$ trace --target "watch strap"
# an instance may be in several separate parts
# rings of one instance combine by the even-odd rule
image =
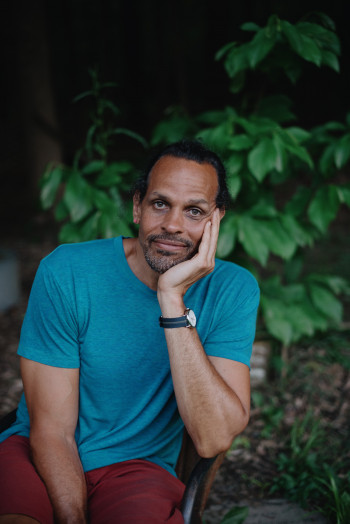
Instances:
[[[194,327],[195,323],[193,324],[189,321],[188,314],[188,313],[192,313],[194,317],[194,321],[195,317],[192,311],[188,308],[186,308],[183,316],[177,317],[169,318],[161,316],[159,318],[159,323],[160,327],[167,328],[191,327]]]

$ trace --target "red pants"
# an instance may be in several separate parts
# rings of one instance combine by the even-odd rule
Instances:
[[[165,523],[176,524],[183,524],[183,518],[179,509],[185,486],[176,478],[160,466],[144,460],[132,460],[100,468],[85,473],[88,495],[88,511],[90,524],[161,524]],[[42,524],[54,524],[52,507],[45,486],[38,475],[30,459],[29,450],[29,441],[26,437],[12,436],[0,444],[0,515],[10,513],[27,515],[37,520]]]

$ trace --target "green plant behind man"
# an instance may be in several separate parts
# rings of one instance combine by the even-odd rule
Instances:
[[[341,205],[350,206],[350,184],[340,184],[335,181],[339,169],[345,169],[350,157],[350,112],[345,123],[329,122],[309,131],[296,124],[296,117],[291,110],[292,102],[279,88],[287,81],[293,84],[300,80],[304,69],[310,67],[328,67],[339,73],[340,44],[332,21],[325,14],[315,13],[294,25],[272,14],[264,28],[252,23],[243,24],[242,29],[251,33],[253,37],[246,43],[232,42],[220,49],[216,56],[216,60],[223,60],[236,106],[203,113],[191,120],[182,109],[175,108],[155,128],[151,142],[155,145],[167,141],[169,136],[177,139],[176,131],[195,135],[219,152],[225,161],[229,176],[229,188],[233,203],[222,223],[218,245],[218,255],[244,264],[256,273],[262,289],[261,314],[266,331],[286,347],[304,337],[340,324],[344,312],[339,296],[350,291],[345,278],[328,274],[307,274],[303,262],[304,252],[327,234],[331,223],[337,216]]]
[[[105,94],[106,89],[116,84],[100,82],[96,70],[90,70],[92,84],[91,89],[74,98],[76,102],[87,97],[93,99],[93,108],[90,114],[90,124],[83,147],[75,154],[72,166],[60,165],[53,163],[48,166],[41,180],[41,201],[44,209],[54,208],[55,219],[62,224],[59,234],[60,242],[76,242],[117,236],[121,234],[132,236],[129,191],[136,174],[135,166],[130,160],[109,161],[109,154],[116,136],[122,134],[138,141],[142,146],[147,147],[146,141],[139,135],[131,130],[114,126],[120,111]]]

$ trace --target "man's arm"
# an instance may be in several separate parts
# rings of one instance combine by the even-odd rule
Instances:
[[[166,338],[175,393],[180,414],[199,454],[205,457],[210,457],[228,449],[236,435],[243,431],[249,420],[250,398],[250,379],[248,366],[240,363],[217,357],[208,357],[203,348],[196,329],[184,328],[165,329]],[[157,294],[163,317],[177,317],[183,315],[185,307],[183,296],[191,285],[214,269],[216,248],[220,221],[219,211],[217,209],[212,216],[211,222],[206,224],[198,253],[195,257],[170,269],[159,277]]]
[[[74,437],[78,416],[79,394],[79,369],[67,369],[48,366],[21,357],[21,371],[25,395],[30,417],[30,442],[33,461],[38,472],[45,484],[54,509],[55,521],[60,524],[83,524],[87,523],[86,512],[86,485],[83,471]]]

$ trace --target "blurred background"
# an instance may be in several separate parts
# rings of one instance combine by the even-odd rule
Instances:
[[[293,96],[294,110],[303,125],[312,126],[330,119],[342,119],[349,106],[349,61],[350,35],[348,30],[349,4],[344,0],[299,1],[295,2],[270,1],[266,2],[221,0],[217,2],[202,0],[180,0],[175,3],[158,0],[128,2],[124,0],[72,0],[1,1],[0,12],[2,24],[1,36],[0,135],[0,174],[1,180],[0,203],[2,232],[16,225],[22,226],[37,211],[38,179],[49,160],[63,160],[68,164],[84,139],[88,123],[88,103],[72,104],[74,97],[90,87],[89,68],[97,67],[101,80],[118,83],[112,95],[121,109],[120,123],[136,131],[149,140],[153,128],[169,106],[183,106],[191,116],[207,109],[220,109],[233,102],[222,63],[214,60],[215,53],[228,42],[241,41],[245,36],[240,29],[241,24],[250,20],[263,26],[270,14],[275,13],[293,23],[310,11],[323,11],[334,20],[342,49],[339,75],[327,68],[307,70],[298,86],[288,86]],[[114,145],[121,151],[136,145],[122,139]]]

